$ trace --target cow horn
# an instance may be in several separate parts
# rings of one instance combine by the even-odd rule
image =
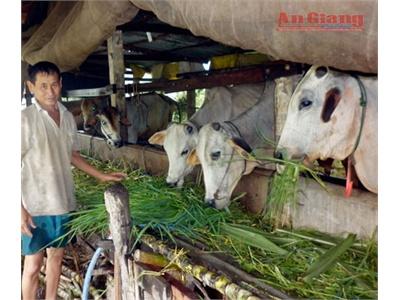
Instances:
[[[212,124],[212,128],[217,131],[219,131],[221,127],[220,123],[216,122],[213,122]]]
[[[323,66],[321,66],[317,68],[315,72],[317,78],[321,78],[326,75],[328,71],[327,67]]]

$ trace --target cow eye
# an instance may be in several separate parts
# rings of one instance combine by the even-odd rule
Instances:
[[[105,126],[106,124],[107,126],[107,122],[103,120],[101,121],[101,125]]]
[[[187,155],[188,154],[188,150],[186,150],[188,149],[184,150],[181,152],[181,156]]]
[[[312,101],[306,98],[303,98],[300,102],[299,106],[299,110],[301,110],[312,105]]]
[[[219,151],[215,151],[217,152],[212,152],[211,155],[211,159],[214,160],[214,161],[219,159],[221,154],[221,152]]]
[[[96,111],[96,107],[94,106],[92,106],[91,109],[93,112]]]

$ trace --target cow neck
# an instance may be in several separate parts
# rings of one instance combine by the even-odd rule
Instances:
[[[224,123],[229,125],[230,128],[234,127],[242,139],[244,139],[252,149],[265,145],[265,141],[260,134],[270,139],[274,140],[274,92],[275,82],[267,82],[263,93],[259,101],[251,108],[234,119]]]
[[[351,168],[353,161],[353,156],[359,145],[364,125],[365,119],[367,102],[367,98],[364,84],[362,82],[358,76],[354,75],[351,76],[356,79],[357,82],[360,89],[360,99],[359,103],[361,107],[361,115],[360,126],[353,149],[348,157],[347,164],[346,176],[346,180],[345,197],[350,197],[352,193],[353,183],[353,176]]]

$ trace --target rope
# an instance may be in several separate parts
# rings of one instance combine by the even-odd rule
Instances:
[[[360,99],[360,103],[359,103],[362,108],[361,117],[360,127],[356,141],[352,151],[349,156],[352,156],[356,150],[359,144],[361,137],[362,132],[364,125],[365,117],[366,113],[367,99],[365,88],[363,84],[358,76],[353,75],[354,78],[356,79],[359,86],[361,95]]]
[[[352,75],[352,77],[356,79],[359,86],[361,95],[359,103],[362,109],[361,115],[360,128],[353,149],[348,157],[347,168],[346,182],[345,193],[345,197],[348,198],[351,196],[353,186],[352,175],[353,175],[351,169],[352,161],[352,157],[359,145],[363,128],[364,126],[366,111],[367,102],[367,98],[365,88],[359,77],[356,75]]]

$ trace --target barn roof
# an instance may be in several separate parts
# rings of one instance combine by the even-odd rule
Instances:
[[[81,74],[108,78],[106,40],[116,28],[123,31],[125,58],[126,65],[135,64],[148,69],[153,65],[163,62],[180,61],[205,62],[214,56],[255,50],[277,60],[282,59],[302,63],[330,65],[341,69],[377,73],[377,0],[334,0],[329,2],[320,0],[289,1],[259,0],[248,1],[244,0],[226,1],[204,0],[181,1],[171,0],[147,0],[107,1],[68,1],[64,2],[30,1],[22,2],[23,45],[22,54],[23,61],[31,64],[44,59],[55,62],[64,71],[78,70]],[[327,24],[327,19],[330,15],[338,20],[343,16],[351,23],[341,24],[343,30],[330,30],[334,24]],[[309,23],[300,23],[302,17],[308,21],[313,21],[320,28],[305,28]],[[314,20],[308,19],[310,13],[314,13]]]

